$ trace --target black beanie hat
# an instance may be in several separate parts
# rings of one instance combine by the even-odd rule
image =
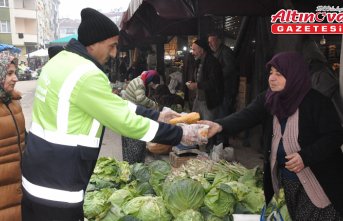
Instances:
[[[88,46],[115,36],[119,35],[119,30],[116,24],[106,16],[99,12],[91,8],[84,8],[81,12],[81,22],[78,29],[78,39],[84,46]]]
[[[202,48],[206,51],[209,51],[210,50],[207,39],[203,38],[199,38],[201,39],[197,39],[197,40],[193,42]]]

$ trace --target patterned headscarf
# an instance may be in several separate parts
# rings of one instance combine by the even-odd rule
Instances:
[[[7,71],[8,68],[10,64],[14,64],[16,67],[17,69],[18,65],[18,59],[8,54],[3,53],[1,54],[0,55],[0,84],[2,84],[2,83],[6,77]]]
[[[305,96],[311,88],[311,84],[310,77],[309,68],[303,57],[300,53],[294,52],[283,52],[277,54],[268,62],[266,66],[268,71],[272,67],[276,68],[286,79],[286,83],[285,87],[282,91],[274,92],[269,88],[266,94],[266,101],[265,105],[272,114],[277,116],[279,120],[286,118],[294,114],[297,109]]]
[[[0,55],[0,100],[4,103],[9,103],[11,99],[11,95],[5,91],[4,86],[4,82],[6,78],[7,70],[10,64],[14,64],[17,68],[18,64],[18,59],[11,56],[7,54],[3,53],[1,54]]]

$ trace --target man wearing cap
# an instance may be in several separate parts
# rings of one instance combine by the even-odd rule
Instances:
[[[192,111],[200,113],[201,119],[215,119],[222,116],[221,112],[221,107],[223,100],[223,78],[222,73],[221,66],[218,60],[211,54],[207,39],[201,38],[193,42],[192,47],[192,52],[194,57],[196,61],[196,65],[192,81],[187,82],[187,86],[189,90],[196,91],[196,97],[193,103]],[[207,147],[208,152],[211,145],[210,141]]]
[[[83,203],[85,191],[99,154],[104,127],[108,127],[115,132],[131,138],[165,144],[175,145],[181,142],[187,145],[206,143],[208,139],[201,139],[192,125],[180,127],[162,123],[178,115],[174,112],[156,112],[124,100],[112,93],[109,81],[103,70],[103,66],[110,57],[116,57],[119,29],[110,19],[94,9],[86,8],[81,11],[81,23],[78,29],[78,40],[72,39],[63,51],[59,53],[44,66],[37,84],[34,103],[31,128],[28,136],[27,147],[23,157],[23,171],[22,182],[23,190],[22,211],[23,221],[42,221],[59,220],[63,221],[76,220],[83,220]]]
[[[193,76],[193,80],[188,82],[187,86],[189,90],[196,90],[196,97],[194,101],[193,107],[193,111],[196,111],[200,113],[202,119],[215,119],[218,115],[220,111],[219,107],[222,103],[223,99],[223,79],[221,67],[219,61],[210,53],[210,49],[208,45],[207,40],[201,38],[193,42],[192,47],[192,51],[194,58],[195,56],[196,64],[195,70]]]

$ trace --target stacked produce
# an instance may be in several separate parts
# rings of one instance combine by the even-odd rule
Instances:
[[[86,220],[107,221],[133,220],[150,221],[208,221],[231,220],[234,213],[260,214],[264,204],[262,185],[262,171],[258,168],[248,169],[237,163],[221,162],[217,163],[210,160],[200,160],[196,159],[190,160],[184,165],[179,168],[172,168],[168,162],[158,160],[147,164],[138,163],[131,165],[124,161],[120,162],[110,158],[99,158],[85,195],[84,210]],[[280,206],[280,202],[274,200],[273,205]]]

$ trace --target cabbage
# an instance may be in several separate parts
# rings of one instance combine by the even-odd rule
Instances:
[[[108,198],[111,196],[114,189],[109,189],[105,188],[99,191],[89,192],[86,193],[84,201],[84,213],[85,217],[89,219],[100,218],[104,216],[110,208],[111,204],[108,202]]]
[[[204,218],[200,212],[190,209],[191,210],[186,210],[182,212],[178,215],[174,221],[204,221]]]
[[[131,178],[131,167],[129,163],[125,161],[119,161],[121,162],[117,162],[119,167],[119,172],[118,170],[119,174],[118,172],[119,181],[124,182],[128,182]]]
[[[149,182],[143,182],[145,183],[140,183],[138,184],[136,189],[138,194],[141,195],[155,195],[154,189],[153,188]]]
[[[138,182],[148,182],[150,178],[149,168],[142,163],[134,163],[132,167],[132,174]]]
[[[200,211],[203,216],[205,221],[222,221],[223,219],[214,215],[215,214],[212,214],[210,210],[208,210],[210,209],[206,207],[202,207],[201,206]]]
[[[209,208],[211,212],[215,215],[219,217],[223,217],[228,214],[232,214],[234,210],[234,208],[236,201],[234,195],[231,193],[226,192],[219,188],[215,187],[209,191],[205,197],[204,202],[204,203],[208,209]]]
[[[90,188],[93,189],[111,188],[115,187],[119,187],[121,183],[125,182],[123,183],[130,181],[131,171],[130,164],[129,166],[128,162],[123,161],[121,162],[117,161],[112,158],[108,157],[102,157],[98,159],[92,175],[90,179]]]
[[[249,191],[245,196],[241,203],[242,203],[243,207],[247,210],[247,213],[252,214],[260,214],[264,205],[265,202],[264,193],[262,189],[256,187],[253,187],[249,188]]]
[[[200,182],[187,178],[179,179],[172,182],[166,183],[164,187],[163,196],[166,205],[171,212],[174,216],[174,217],[182,211],[189,209],[197,209],[203,204],[205,193],[205,191]]]
[[[156,195],[160,196],[162,195],[163,183],[166,178],[171,171],[171,167],[170,164],[165,161],[159,160],[155,160],[157,161],[152,161],[148,166],[150,174],[149,182],[153,188],[156,194]]]
[[[132,199],[133,197],[132,193],[129,191],[125,189],[121,189],[114,191],[108,200],[112,205],[116,205],[120,207],[125,202]]]
[[[131,215],[143,221],[169,221],[171,220],[171,216],[168,212],[164,205],[164,203],[161,197],[145,196],[141,196],[139,197],[133,198],[133,199],[125,203],[122,207],[122,209],[126,215]]]
[[[242,201],[243,201],[246,196],[249,192],[250,191],[249,187],[243,184],[236,181],[231,181],[220,185],[220,189],[221,189],[229,193],[233,193],[237,201],[241,202]]]
[[[118,220],[119,221],[141,221],[141,220],[135,217],[130,215],[127,215],[123,217]]]
[[[119,219],[125,215],[121,209],[118,205],[112,205],[112,206],[103,219],[100,220],[103,221],[116,221],[121,220]]]

